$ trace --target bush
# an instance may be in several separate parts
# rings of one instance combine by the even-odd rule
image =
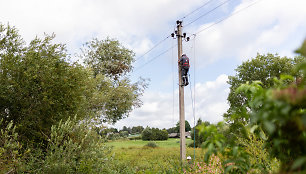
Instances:
[[[158,147],[156,143],[154,142],[150,142],[148,143],[144,146],[149,147],[155,148]]]
[[[0,171],[4,173],[15,173],[18,169],[21,163],[22,159],[22,153],[21,155],[22,146],[18,141],[18,135],[15,131],[16,127],[14,126],[12,120],[5,128],[0,130]],[[3,121],[4,120],[0,120],[0,128]]]
[[[168,138],[168,134],[166,130],[161,130],[157,128],[151,128],[147,127],[142,133],[141,138],[142,136],[142,140],[147,141],[163,140],[167,140]]]
[[[37,173],[106,173],[110,172],[108,167],[111,163],[110,152],[110,148],[105,146],[104,142],[96,132],[90,128],[89,124],[85,122],[83,123],[77,123],[75,119],[71,120],[69,119],[65,122],[61,122],[56,126],[52,126],[51,131],[51,135],[49,139],[48,147],[44,153],[41,149],[36,150],[28,160],[27,169],[22,172]]]
[[[132,140],[141,140],[143,138],[140,136],[133,136],[135,137],[130,137],[127,139]]]

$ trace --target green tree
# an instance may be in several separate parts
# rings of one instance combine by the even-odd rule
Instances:
[[[136,134],[140,134],[144,129],[143,126],[133,126],[132,129],[132,133]]]
[[[235,93],[236,89],[242,84],[247,83],[245,82],[262,81],[262,88],[268,88],[274,85],[273,78],[275,77],[279,78],[281,74],[292,74],[293,72],[294,65],[302,61],[303,57],[299,56],[293,59],[276,55],[271,54],[263,55],[258,54],[255,58],[244,62],[235,69],[237,75],[229,76],[228,84],[230,85],[230,91],[229,95],[227,99],[230,107],[224,115],[225,120],[230,124],[230,131],[233,132],[245,134],[243,127],[250,122],[250,117],[242,117],[242,114],[238,114],[244,112],[242,106],[247,102],[247,98],[243,92]]]
[[[80,56],[83,59],[86,66],[93,71],[93,77],[96,81],[96,88],[97,90],[95,96],[99,97],[94,101],[93,110],[97,111],[96,116],[101,118],[102,122],[107,122],[114,123],[119,120],[128,117],[130,111],[135,107],[140,107],[142,103],[139,97],[143,94],[144,90],[147,86],[146,80],[142,79],[134,83],[131,83],[128,74],[132,69],[132,63],[134,60],[134,53],[130,50],[124,47],[116,40],[107,38],[106,40],[93,39],[92,41],[86,43]]]
[[[4,125],[13,120],[14,124],[18,125],[16,131],[20,133],[22,139],[28,142],[35,142],[39,143],[45,140],[50,131],[51,126],[57,123],[58,121],[67,119],[70,116],[77,115],[78,119],[82,119],[85,117],[89,107],[87,100],[91,96],[90,91],[87,87],[89,74],[87,70],[77,64],[68,63],[67,56],[64,45],[51,43],[55,35],[46,36],[42,39],[36,38],[30,42],[29,46],[25,46],[16,29],[9,26],[0,25],[0,52],[1,56],[0,63],[0,118],[4,119]]]
[[[142,135],[142,140],[147,141],[163,140],[167,140],[168,138],[168,134],[166,130],[161,130],[157,128],[153,128],[147,127],[143,130]]]
[[[187,132],[191,131],[191,127],[188,121],[186,119],[185,122],[185,132]],[[177,122],[175,129],[176,133],[179,133],[180,131],[180,122]]]
[[[104,40],[99,40],[96,38],[91,41],[86,43],[85,48],[83,48],[83,54],[80,56],[84,58],[86,64],[90,66],[93,70],[95,76],[99,74],[103,74],[116,80],[130,72],[133,69],[131,64],[134,60],[135,55],[132,50],[130,50],[121,45],[118,40],[108,38]]]
[[[195,146],[197,147],[201,147],[202,143],[205,141],[204,136],[199,134],[199,128],[202,124],[206,126],[209,126],[210,124],[210,122],[206,121],[204,122],[199,118],[197,122],[197,123],[196,127],[192,129],[191,136],[192,140],[196,141],[195,142]]]
[[[77,116],[78,120],[88,119],[105,122],[114,123],[119,120],[128,116],[130,111],[135,107],[139,107],[142,104],[139,98],[143,93],[146,86],[146,81],[142,79],[132,84],[127,73],[131,71],[133,56],[132,51],[122,48],[118,41],[111,40],[107,40],[107,46],[101,41],[94,40],[83,49],[84,53],[83,57],[86,63],[94,57],[104,56],[99,65],[87,63],[85,67],[76,63],[71,63],[64,44],[53,44],[54,35],[49,36],[47,35],[42,39],[36,38],[30,42],[27,47],[24,42],[14,27],[0,25],[0,116],[3,120],[3,128],[12,120],[15,125],[18,125],[16,129],[22,139],[31,144],[45,143],[49,136],[51,126],[57,123],[61,120],[65,121],[70,116]],[[111,65],[107,65],[112,62],[116,62]]]

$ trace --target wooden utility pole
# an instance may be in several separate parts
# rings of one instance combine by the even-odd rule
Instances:
[[[186,151],[185,134],[185,120],[184,101],[184,86],[182,83],[181,69],[180,65],[178,65],[179,83],[179,106],[180,124],[180,158],[183,163],[186,159]],[[182,36],[183,38],[182,31],[182,21],[177,21],[177,31],[176,35],[178,42],[178,59],[179,61],[182,55]]]

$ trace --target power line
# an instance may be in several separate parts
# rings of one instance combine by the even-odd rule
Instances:
[[[215,23],[214,23],[207,27],[195,33],[196,34],[197,34],[206,30],[214,26],[215,25],[216,25],[228,19],[233,16],[254,5],[260,1],[262,0],[257,0],[257,1],[255,0],[253,3],[235,12],[229,16],[223,19],[222,19],[219,21]]]
[[[189,23],[185,25],[185,27],[193,23],[203,17],[206,16],[212,12],[225,4],[230,1],[232,0],[228,0],[226,1],[225,1],[211,10],[200,16],[194,20]]]
[[[203,4],[203,5],[192,11],[188,13],[188,14],[178,20],[183,20],[184,19],[195,12],[204,7],[212,1],[214,0],[210,0],[206,2]]]
[[[173,46],[164,51],[158,55],[154,57],[147,62],[142,65],[135,70],[134,72],[136,72],[142,68],[156,59],[162,55],[166,53],[176,46],[177,44]]]
[[[140,60],[140,59],[150,52],[154,49],[159,45],[165,41],[170,37],[170,35],[168,36],[162,40],[160,41],[156,44],[150,49],[142,55],[140,57],[136,58],[136,61]]]

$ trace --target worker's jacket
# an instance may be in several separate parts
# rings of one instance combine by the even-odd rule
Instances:
[[[180,65],[182,68],[189,69],[190,65],[189,62],[189,58],[186,56],[182,56],[180,60]]]

